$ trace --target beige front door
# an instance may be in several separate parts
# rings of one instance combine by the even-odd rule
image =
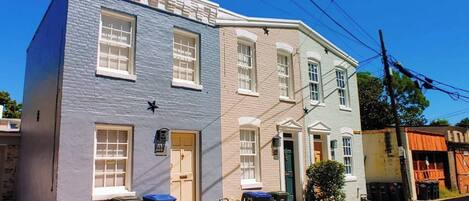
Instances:
[[[323,151],[322,142],[314,142],[314,158],[315,162],[319,162],[323,161]]]
[[[172,133],[171,136],[171,195],[175,196],[178,201],[195,201],[195,178],[196,180],[195,171],[195,157],[196,159],[195,150],[195,135],[191,133]]]

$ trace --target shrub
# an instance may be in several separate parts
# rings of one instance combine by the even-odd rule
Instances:
[[[310,166],[307,171],[308,180],[307,189],[306,195],[308,200],[325,201],[345,201],[345,193],[343,192],[343,188],[345,184],[345,168],[343,164],[335,161],[321,161]]]

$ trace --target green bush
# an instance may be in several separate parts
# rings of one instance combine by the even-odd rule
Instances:
[[[451,198],[460,196],[459,192],[457,191],[459,190],[450,190],[446,188],[441,188],[439,189],[440,197],[441,198]]]
[[[309,167],[307,171],[308,181],[306,193],[307,200],[314,201],[345,201],[345,193],[343,192],[343,188],[345,185],[345,168],[343,164],[335,161],[324,161],[313,164]]]

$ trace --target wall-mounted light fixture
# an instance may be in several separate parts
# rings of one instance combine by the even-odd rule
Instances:
[[[169,136],[170,130],[166,128],[162,128],[162,129],[157,130],[154,139],[154,151],[155,155],[160,156],[165,156],[167,155],[166,144],[169,138]]]
[[[282,139],[280,135],[277,135],[272,138],[272,154],[275,160],[278,160],[279,158],[279,150],[281,146],[281,139]]]

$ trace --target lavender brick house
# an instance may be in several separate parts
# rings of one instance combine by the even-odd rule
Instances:
[[[188,2],[175,1],[81,0],[53,0],[28,48],[25,78],[24,102],[18,192],[18,201],[51,201],[55,200],[66,201],[105,200],[118,196],[134,195],[139,196],[152,193],[170,193],[182,200],[217,200],[222,197],[220,142],[220,83],[219,34],[214,24],[218,5],[201,0]],[[162,128],[167,128],[171,131],[164,152],[155,155],[155,132]],[[158,108],[153,112],[147,109],[153,100]]]

